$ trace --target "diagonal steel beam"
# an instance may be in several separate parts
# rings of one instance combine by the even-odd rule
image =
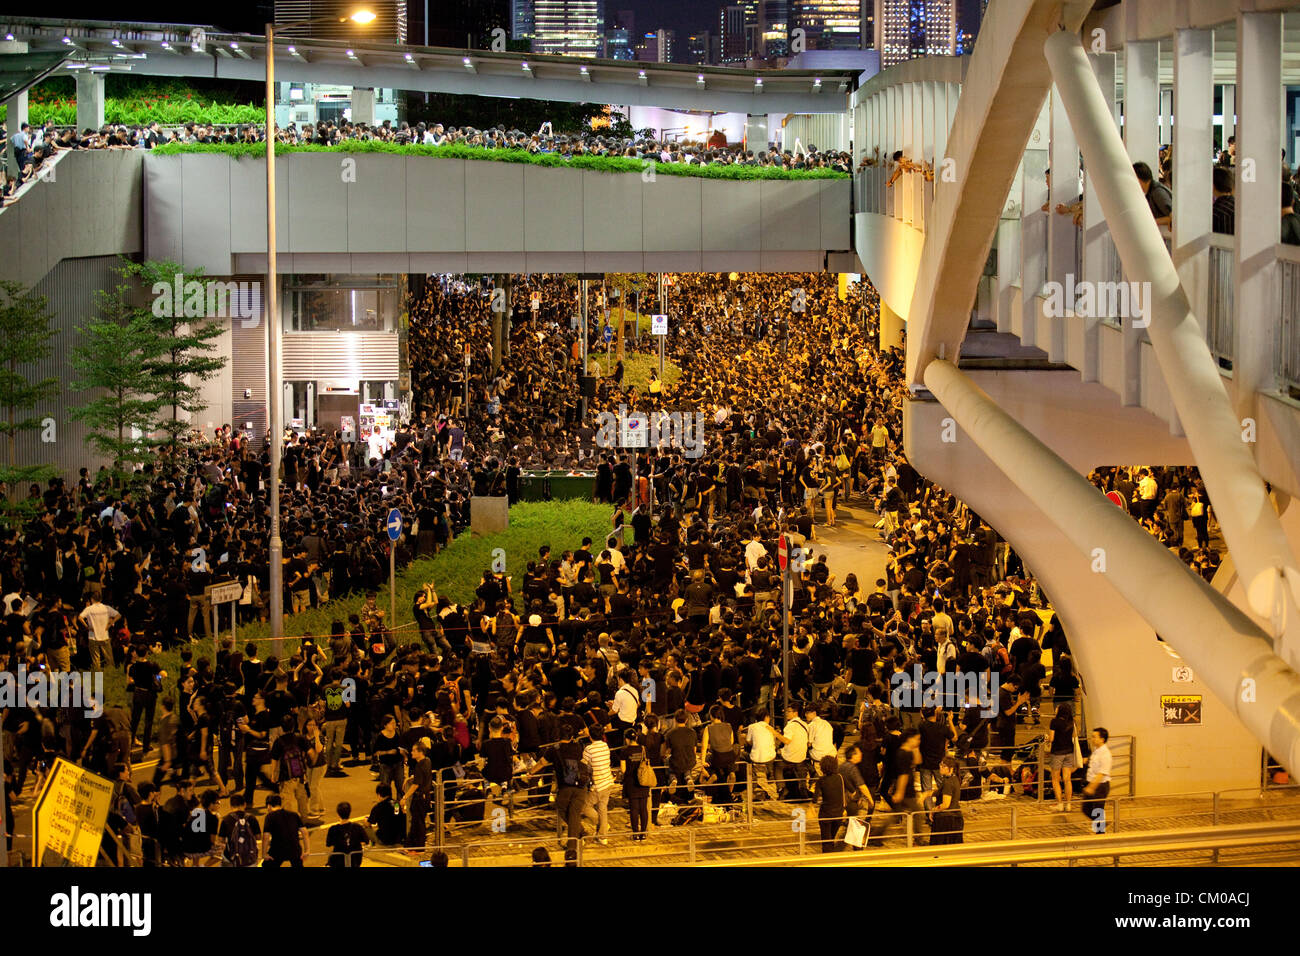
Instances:
[[[1155,355],[1246,589],[1248,602],[1256,614],[1271,621],[1277,650],[1294,665],[1300,666],[1300,621],[1295,594],[1300,593],[1300,573],[1259,472],[1213,358],[1131,166],[1131,162],[1078,35],[1060,29],[1047,38],[1043,49],[1127,275],[1148,284],[1145,314]]]
[[[1050,518],[1081,552],[1080,574],[1092,573],[1082,556],[1091,556],[1097,547],[1105,550],[1107,580],[1158,633],[1190,664],[1214,694],[1292,774],[1300,772],[1300,675],[1275,653],[1268,638],[1246,614],[1191,571],[1182,562],[1004,410],[951,362],[936,359],[926,366],[924,383],[966,434],[993,461],[1006,462],[1005,477]]]

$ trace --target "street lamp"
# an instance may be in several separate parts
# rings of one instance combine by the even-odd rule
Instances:
[[[273,642],[273,655],[283,658],[283,545],[280,528],[280,473],[283,437],[282,395],[283,385],[280,360],[282,327],[278,310],[276,244],[274,73],[274,23],[267,23],[265,27],[266,57],[266,100],[267,244],[267,275],[265,301],[268,331],[268,351],[270,459],[270,511],[269,571],[271,634]],[[361,9],[344,18],[326,17],[281,24],[282,29],[352,21],[360,25],[369,24],[377,18],[372,11]]]

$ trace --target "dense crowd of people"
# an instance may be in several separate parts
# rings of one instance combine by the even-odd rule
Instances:
[[[289,125],[276,130],[276,141],[291,145],[338,145],[346,141],[377,141],[405,145],[460,145],[493,149],[512,149],[534,154],[554,154],[566,159],[583,156],[623,157],[653,162],[707,165],[737,165],[792,170],[827,170],[849,174],[852,169],[851,153],[839,150],[818,150],[815,144],[782,149],[770,144],[731,144],[719,130],[703,140],[658,138],[648,129],[635,136],[617,136],[606,128],[556,134],[549,123],[534,133],[496,128],[482,130],[467,126],[383,121],[377,124],[325,121]],[[11,132],[0,124],[0,148],[12,137],[13,162],[7,165],[2,197],[7,199],[23,183],[40,174],[41,167],[57,153],[72,149],[148,149],[169,143],[198,144],[265,143],[265,126],[254,124],[214,124],[192,123],[165,127],[156,122],[140,125],[109,124],[97,129],[21,123]]]
[[[285,610],[322,605],[341,594],[368,592],[362,606],[276,660],[258,641],[208,654],[204,588],[218,578],[241,581],[243,617],[265,618],[268,456],[237,432],[162,455],[125,491],[89,474],[30,491],[38,517],[0,540],[4,651],[8,666],[124,668],[127,699],[108,699],[101,718],[61,709],[15,708],[5,713],[7,794],[18,797],[62,755],[120,782],[113,832],[137,834],[135,853],[149,863],[302,864],[306,828],[325,823],[328,779],[347,774],[342,759],[373,768],[379,787],[365,826],[341,803],[328,840],[331,864],[352,862],[365,843],[424,848],[439,786],[452,820],[481,822],[493,801],[557,811],[571,862],[590,818],[598,841],[610,839],[610,806],[625,805],[634,840],[656,825],[719,819],[748,791],[757,799],[817,800],[823,846],[879,841],[901,813],[927,814],[933,842],[960,840],[962,803],[1045,785],[1015,726],[1039,723],[1042,697],[1054,703],[1046,733],[1058,806],[1106,796],[1109,750],[1094,736],[1087,779],[1078,764],[1072,703],[1079,685],[1063,628],[1020,559],[970,508],[917,473],[902,453],[902,351],[876,347],[877,304],[870,290],[841,298],[834,275],[683,275],[671,286],[669,354],[682,371],[676,386],[646,389],[605,374],[583,415],[572,277],[513,277],[507,355],[493,368],[491,290],[457,277],[428,277],[416,286],[410,311],[411,416],[381,459],[333,434],[289,434],[283,464]],[[592,468],[595,496],[613,511],[607,541],[540,542],[520,582],[486,568],[473,595],[455,602],[431,583],[414,597],[410,630],[396,629],[373,592],[386,570],[384,515],[396,505],[417,520],[397,546],[399,559],[437,551],[468,523],[467,501],[493,474],[516,478],[521,464]],[[890,551],[878,580],[862,580],[794,552],[789,669],[783,667],[777,539],[810,548],[849,504],[867,511]],[[1094,476],[1177,548],[1185,519],[1194,525],[1201,560],[1207,503],[1193,473],[1114,470]],[[632,450],[601,440],[593,420],[620,407],[695,415],[704,436],[696,454],[674,433]],[[913,675],[920,670],[998,677],[991,716],[973,693],[925,701]],[[133,760],[158,757],[151,781],[131,775]],[[168,674],[157,656],[178,645],[180,666]],[[589,346],[596,350],[601,319],[593,308]],[[108,855],[121,861],[128,850],[106,839]]]

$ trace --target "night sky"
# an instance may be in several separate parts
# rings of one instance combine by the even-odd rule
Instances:
[[[271,2],[260,3],[255,0],[230,0],[223,2],[200,0],[178,4],[173,0],[132,0],[100,4],[52,0],[39,4],[39,8],[23,14],[51,18],[65,17],[81,19],[110,20],[117,18],[134,21],[202,23],[223,27],[234,32],[260,32],[273,7]],[[723,0],[606,0],[607,18],[611,23],[617,10],[628,9],[634,11],[636,29],[642,33],[661,28],[674,29],[680,38],[697,30],[710,29],[716,32],[718,15]],[[408,16],[413,22],[423,16],[424,0],[408,0]],[[438,8],[445,5],[444,0],[430,0],[431,21],[439,27]],[[496,6],[501,0],[476,0],[486,6]]]

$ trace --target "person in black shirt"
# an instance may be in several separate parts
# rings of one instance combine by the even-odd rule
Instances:
[[[372,809],[368,817],[368,822],[372,828],[375,842],[387,846],[398,846],[404,842],[406,834],[406,816],[400,805],[392,796],[392,787],[387,784],[380,784],[375,788],[380,800]]]
[[[265,819],[262,841],[263,867],[278,867],[287,864],[298,869],[303,866],[303,857],[309,848],[307,830],[298,814],[282,809],[279,795],[273,794],[267,797],[267,806],[270,811]]]
[[[345,801],[338,804],[336,810],[341,822],[330,827],[327,833],[326,845],[330,852],[327,862],[327,867],[358,867],[362,866],[363,848],[370,843],[370,837],[361,825],[351,820],[351,804]]]
[[[168,675],[156,663],[148,660],[148,648],[142,643],[133,646],[133,660],[127,670],[127,687],[132,700],[130,724],[132,737],[136,739],[140,718],[144,718],[143,737],[139,738],[143,754],[147,755],[151,749],[152,731],[156,702],[162,679]]]
[[[930,846],[938,845],[959,844],[963,842],[964,819],[960,809],[961,797],[958,773],[959,761],[954,757],[945,757],[941,764],[939,785],[933,795],[934,811],[931,818],[931,833]]]

